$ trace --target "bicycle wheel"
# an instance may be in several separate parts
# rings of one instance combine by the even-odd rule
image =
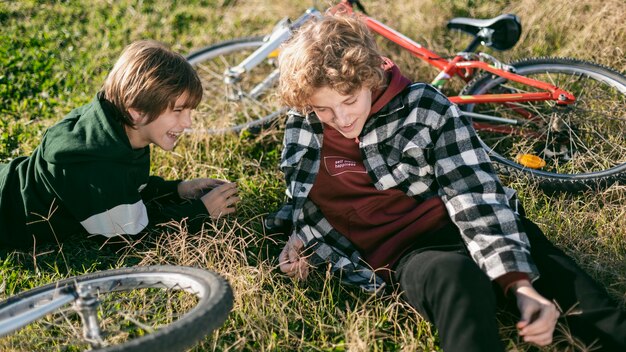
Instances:
[[[191,131],[215,134],[220,134],[245,130],[255,133],[272,125],[279,117],[283,116],[287,109],[281,106],[276,95],[276,87],[278,80],[278,71],[276,63],[276,55],[271,55],[263,62],[242,76],[240,80],[234,82],[228,80],[225,74],[226,70],[237,65],[264,43],[262,37],[250,37],[226,41],[202,49],[185,57],[199,74],[204,90],[203,99],[194,113],[194,121]]]
[[[480,104],[459,105],[464,111],[504,118],[510,122],[486,122],[474,117],[473,123],[480,138],[501,171],[514,171],[528,174],[537,180],[544,190],[577,192],[582,190],[603,188],[623,178],[626,173],[626,83],[626,77],[610,69],[593,63],[565,58],[536,58],[512,63],[518,74],[550,83],[574,94],[576,102],[570,105],[559,106],[553,101],[518,103]],[[534,88],[509,81],[488,73],[476,78],[465,87],[461,95],[532,92]]]
[[[102,351],[180,351],[196,343],[224,322],[232,306],[232,290],[224,279],[211,272],[195,268],[175,266],[148,266],[118,269],[91,273],[66,279],[17,294],[0,304],[0,336],[11,334],[0,340],[0,350],[23,351],[57,350],[80,351],[93,348]],[[91,325],[82,323],[84,321],[96,323]]]

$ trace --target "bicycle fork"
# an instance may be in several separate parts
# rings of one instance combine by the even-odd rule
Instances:
[[[237,88],[238,83],[242,80],[244,74],[248,72],[260,64],[269,57],[276,57],[275,53],[281,44],[291,37],[293,29],[298,28],[312,18],[318,18],[322,16],[321,12],[314,8],[308,8],[304,14],[292,23],[288,18],[281,20],[275,27],[271,34],[266,37],[266,42],[236,66],[227,68],[224,73],[224,81],[228,90],[227,95],[230,100],[237,101],[244,97],[255,99],[259,97],[267,88],[271,87],[279,76],[279,70],[277,68],[261,82],[254,87],[247,93]]]

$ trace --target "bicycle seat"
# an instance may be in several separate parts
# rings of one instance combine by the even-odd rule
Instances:
[[[520,37],[522,27],[518,17],[513,14],[504,14],[491,19],[455,18],[449,21],[447,25],[448,29],[456,29],[470,34],[476,37],[482,29],[487,28],[493,30],[490,41],[488,40],[484,44],[497,50],[507,50],[513,47],[518,41]]]

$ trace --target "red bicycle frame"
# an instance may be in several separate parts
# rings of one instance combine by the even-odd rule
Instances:
[[[447,97],[450,101],[457,104],[494,103],[507,103],[541,101],[553,100],[559,105],[571,104],[575,102],[574,95],[553,85],[516,74],[490,65],[485,62],[476,60],[468,60],[462,55],[457,55],[451,60],[446,59],[427,49],[395,30],[364,14],[358,13],[371,30],[404,48],[414,56],[439,69],[439,73],[433,82],[440,86],[442,82],[456,75],[467,82],[471,77],[473,71],[478,69],[490,72],[503,78],[543,90],[544,92],[506,94],[488,94],[455,96]],[[328,10],[332,13],[342,12],[351,14],[355,12],[348,0],[343,0]]]

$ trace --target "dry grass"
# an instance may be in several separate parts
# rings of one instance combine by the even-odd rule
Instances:
[[[130,244],[98,246],[90,241],[76,241],[59,247],[39,247],[31,252],[0,252],[0,298],[73,274],[129,265],[171,264],[210,268],[227,278],[235,293],[235,305],[226,323],[193,351],[432,351],[439,350],[437,332],[394,293],[379,298],[342,285],[322,267],[305,283],[291,282],[277,270],[277,256],[286,238],[283,234],[266,234],[261,223],[267,213],[276,210],[283,199],[283,183],[278,168],[281,133],[280,129],[255,137],[246,135],[221,137],[189,136],[171,154],[155,150],[153,157],[153,173],[169,178],[216,177],[238,181],[243,200],[237,215],[209,225],[198,234],[188,233],[184,224],[169,223],[154,236]],[[44,27],[55,45],[69,40],[75,49],[52,51],[63,64],[51,67],[48,79],[40,72],[26,78],[44,83],[44,78],[60,85],[48,89],[50,95],[62,103],[55,105],[44,99],[33,105],[0,108],[1,129],[17,139],[14,144],[2,140],[1,160],[32,151],[45,128],[72,108],[89,100],[95,94],[108,66],[123,46],[133,39],[150,37],[172,43],[175,49],[185,53],[222,40],[267,32],[281,16],[297,17],[310,3],[292,0],[204,1],[204,6],[192,2],[173,6],[170,1],[156,0],[151,2],[103,1],[68,4],[0,3],[1,34],[17,41],[17,32],[26,37],[37,37]],[[444,30],[446,20],[455,16],[491,17],[510,11],[521,17],[525,34],[512,52],[494,54],[505,59],[539,55],[568,56],[597,61],[626,72],[626,26],[622,18],[626,8],[624,0],[552,1],[470,1],[476,5],[468,9],[466,0],[393,2],[365,1],[366,8],[379,19],[438,52],[451,54],[462,48],[469,38]],[[528,213],[554,241],[608,288],[622,306],[626,306],[626,186],[616,185],[603,192],[574,195],[545,195],[524,179],[504,179],[507,184],[518,190]],[[397,56],[393,48],[385,50],[418,79],[430,82],[434,71],[404,55]],[[510,351],[534,350],[517,340],[510,316],[502,315],[502,335]],[[563,346],[538,349],[542,351],[586,351],[594,346],[581,346],[565,334]],[[23,52],[11,47],[1,55],[19,59]],[[18,27],[11,19],[14,15],[23,20]],[[20,100],[40,94],[27,91]],[[76,20],[58,23],[63,17]]]

